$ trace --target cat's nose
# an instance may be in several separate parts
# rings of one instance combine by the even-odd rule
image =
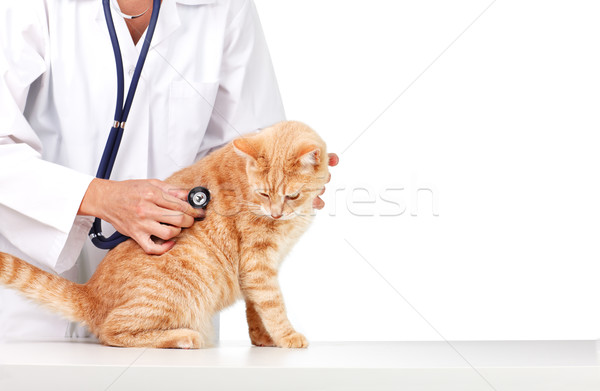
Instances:
[[[274,215],[276,214],[271,214],[272,218],[274,219],[278,219],[282,217],[282,214]]]

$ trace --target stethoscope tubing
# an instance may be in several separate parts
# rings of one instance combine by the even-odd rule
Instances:
[[[115,58],[117,73],[117,98],[113,126],[109,134],[96,175],[96,178],[109,179],[112,171],[123,135],[125,125],[131,108],[142,70],[148,54],[150,46],[156,27],[161,4],[161,0],[154,0],[150,22],[145,36],[140,55],[137,62],[125,103],[123,105],[124,91],[124,72],[121,51],[111,13],[109,0],[103,0],[103,7]],[[91,240],[96,247],[103,249],[111,249],[122,242],[129,238],[121,233],[116,232],[108,238],[104,237],[102,233],[101,219],[96,218],[90,231]]]

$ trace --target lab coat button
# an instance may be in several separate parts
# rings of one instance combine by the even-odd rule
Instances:
[[[135,67],[131,67],[129,70],[129,76],[133,77],[135,71]]]

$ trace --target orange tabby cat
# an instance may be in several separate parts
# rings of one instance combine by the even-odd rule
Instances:
[[[311,222],[313,200],[328,179],[328,166],[325,142],[312,130],[300,122],[282,122],[251,136],[238,139],[168,178],[167,182],[178,188],[190,189],[196,186],[206,186],[211,192],[211,200],[204,220],[181,232],[171,250],[160,256],[148,255],[131,239],[109,251],[87,284],[76,284],[60,277],[43,271],[11,255],[0,253],[0,282],[47,306],[71,320],[86,324],[103,344],[115,346],[173,348],[201,348],[211,340],[211,317],[240,298],[245,299],[250,338],[255,345],[300,348],[308,345],[304,336],[294,330],[287,317],[277,278],[279,263]]]

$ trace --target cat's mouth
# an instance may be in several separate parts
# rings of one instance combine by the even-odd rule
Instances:
[[[277,216],[269,215],[269,216],[271,219],[280,221],[289,220],[293,218],[296,214],[294,212],[284,215]]]
[[[275,214],[266,210],[265,206],[261,206],[261,207],[262,216],[273,220],[280,221],[290,220],[296,216],[296,212],[292,212],[285,214]]]

